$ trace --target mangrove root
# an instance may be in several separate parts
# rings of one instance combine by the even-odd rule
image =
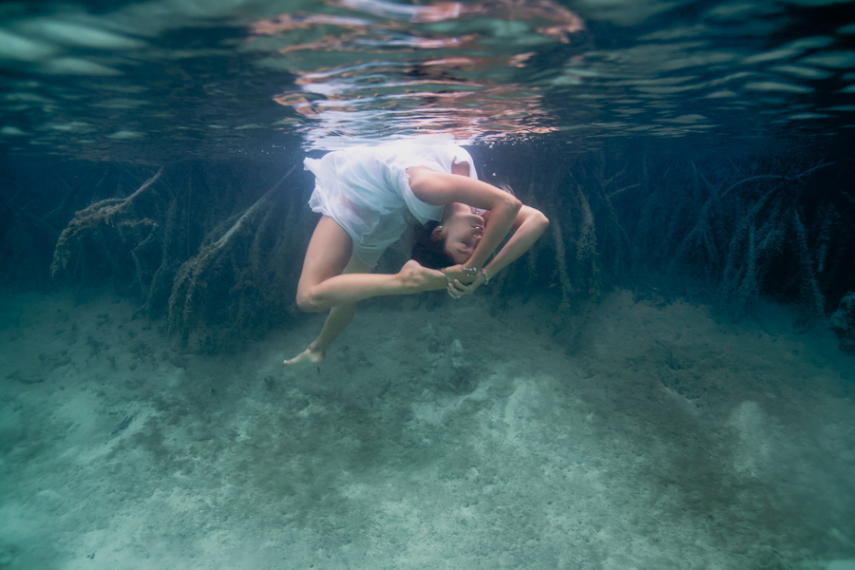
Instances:
[[[269,260],[278,254],[278,248],[289,246],[280,239],[279,247],[270,247],[281,235],[281,221],[277,207],[276,191],[292,172],[293,168],[249,208],[216,240],[203,247],[198,254],[182,264],[175,276],[168,311],[168,330],[171,337],[178,338],[182,346],[187,347],[192,332],[200,326],[230,322],[236,325],[245,324],[251,313],[264,305],[259,298],[274,294],[282,294],[281,287],[275,286],[275,269],[270,268]],[[214,348],[219,342],[209,340],[210,348]],[[279,305],[285,302],[280,298]]]
[[[839,345],[841,350],[847,354],[851,355],[855,355],[855,291],[850,291],[842,298],[836,311],[832,314],[831,321],[831,327],[839,339]]]
[[[56,245],[50,271],[53,278],[79,267],[71,268],[72,264],[84,263],[93,248],[102,253],[114,270],[118,270],[124,261],[120,258],[124,253],[126,248],[116,248],[117,244],[140,243],[150,239],[152,231],[158,226],[156,222],[145,217],[139,218],[128,215],[134,200],[159,179],[163,171],[162,166],[156,174],[143,183],[134,193],[125,198],[111,198],[97,202],[76,213],[74,218],[62,232]]]

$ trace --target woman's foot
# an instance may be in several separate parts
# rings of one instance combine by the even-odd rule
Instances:
[[[283,364],[293,370],[300,370],[308,368],[314,365],[318,365],[324,360],[325,352],[316,351],[309,347],[294,358],[284,361]]]
[[[447,284],[447,279],[444,273],[440,271],[427,268],[423,266],[414,260],[410,260],[404,264],[398,275],[404,293],[414,293],[444,289]]]

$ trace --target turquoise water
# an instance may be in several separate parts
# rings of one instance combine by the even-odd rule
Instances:
[[[852,147],[855,122],[855,4],[816,1],[764,2],[489,0],[478,2],[155,0],[144,2],[5,2],[0,15],[0,569],[128,568],[779,569],[855,569],[855,245]],[[304,157],[360,143],[417,135],[451,135],[470,151],[483,180],[511,185],[519,198],[548,215],[551,227],[529,252],[469,298],[454,302],[442,293],[368,300],[320,366],[296,373],[281,367],[318,334],[324,315],[303,315],[293,302],[303,256],[317,218],[306,206],[314,181],[300,166]],[[389,250],[377,270],[397,272],[408,251]]]

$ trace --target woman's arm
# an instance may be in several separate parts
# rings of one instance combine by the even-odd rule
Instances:
[[[535,208],[523,205],[518,214],[513,226],[515,232],[504,246],[483,269],[492,279],[502,270],[529,250],[548,228],[549,224],[547,217]],[[469,286],[454,282],[448,292],[455,290],[459,295],[472,293],[488,279],[481,272]]]
[[[513,227],[516,231],[504,246],[484,268],[491,278],[529,250],[533,245],[543,234],[549,226],[549,221],[545,215],[537,209],[523,205],[518,214]]]
[[[490,211],[489,222],[486,226],[483,236],[465,266],[480,268],[494,252],[512,228],[523,204],[511,194],[482,181],[458,175],[438,172],[426,167],[413,167],[406,170],[410,176],[410,186],[414,194],[423,201],[436,205],[442,205],[457,202]]]

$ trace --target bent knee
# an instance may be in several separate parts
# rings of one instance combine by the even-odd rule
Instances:
[[[298,291],[296,299],[296,302],[299,309],[304,312],[319,312],[325,309],[320,304],[320,299],[310,291],[306,292]]]

